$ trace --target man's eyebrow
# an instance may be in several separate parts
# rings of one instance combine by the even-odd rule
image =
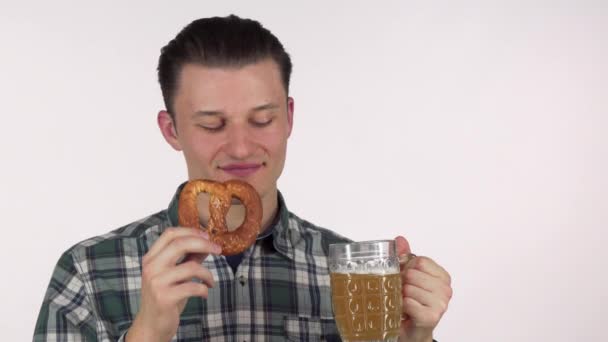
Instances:
[[[257,106],[251,109],[251,112],[257,112],[272,109],[276,109],[280,107],[276,104],[272,103],[268,103],[258,106]]]
[[[191,118],[195,118],[203,116],[219,116],[224,114],[224,112],[220,110],[199,110],[195,112],[194,112]],[[257,112],[267,110],[276,109],[280,107],[276,104],[272,103],[268,103],[254,107],[249,111],[252,112]]]
[[[213,110],[200,110],[193,113],[192,118],[194,118],[204,116],[218,116],[222,114],[223,114],[223,112],[218,110],[219,111]]]

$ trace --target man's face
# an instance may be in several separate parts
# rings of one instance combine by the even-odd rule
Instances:
[[[287,97],[282,83],[278,66],[274,61],[268,59],[239,68],[215,68],[192,64],[185,65],[182,70],[174,102],[175,122],[164,112],[159,113],[159,124],[166,139],[175,149],[183,151],[187,165],[189,179],[209,179],[222,182],[231,179],[238,179],[246,181],[253,185],[262,197],[275,194],[277,181],[283,169],[286,155],[287,140],[291,133],[293,113],[293,99]]]

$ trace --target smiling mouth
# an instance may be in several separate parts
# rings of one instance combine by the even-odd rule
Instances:
[[[223,171],[233,176],[240,178],[246,178],[252,175],[267,164],[263,163],[240,163],[238,164],[231,164],[218,167]]]

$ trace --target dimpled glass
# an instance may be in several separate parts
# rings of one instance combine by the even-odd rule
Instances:
[[[400,269],[395,247],[395,242],[391,240],[380,240],[351,243],[332,244],[329,248],[329,257],[328,261],[331,281],[332,299],[332,307],[340,335],[344,341],[397,341],[400,329],[402,304]]]

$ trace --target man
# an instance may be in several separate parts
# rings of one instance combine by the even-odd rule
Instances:
[[[263,206],[262,231],[254,245],[238,256],[222,257],[220,247],[210,242],[203,230],[177,227],[177,199],[183,184],[178,189],[167,209],[102,236],[89,239],[70,248],[59,260],[43,302],[34,334],[34,341],[175,341],[340,340],[332,312],[326,255],[329,243],[348,241],[333,232],[317,227],[289,212],[276,183],[283,169],[287,144],[293,125],[294,100],[288,96],[291,62],[278,39],[256,21],[231,17],[203,19],[192,22],[161,50],[158,73],[166,108],[158,113],[158,124],[163,136],[170,146],[184,154],[189,179],[209,179],[220,181],[239,179],[249,182],[260,194]],[[450,277],[446,271],[429,258],[417,257],[402,273],[405,319],[402,323],[401,341],[428,342],[451,297]],[[236,203],[227,215],[228,226],[235,228],[243,217],[243,206]],[[208,221],[208,197],[201,195],[198,204],[202,225]],[[398,236],[397,243],[400,255],[411,253],[407,241]]]

